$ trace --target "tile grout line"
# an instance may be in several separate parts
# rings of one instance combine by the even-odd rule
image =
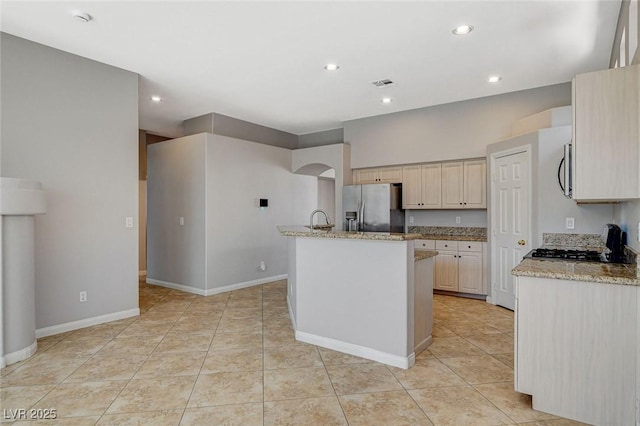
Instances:
[[[219,326],[220,322],[225,310],[226,310],[229,299],[227,296],[224,307],[216,325],[215,329],[207,350],[201,364],[199,370],[197,375],[196,373],[195,379],[180,418],[178,425],[182,423],[185,414],[188,407],[197,383],[202,371],[202,369],[207,358],[212,345]],[[201,297],[206,297],[205,295]]]
[[[99,418],[96,424],[106,415],[108,415],[107,412],[122,393],[129,385],[135,376],[142,367],[149,359],[157,348],[165,338],[168,331],[167,331],[154,347],[150,350],[145,359],[135,371],[131,377],[114,398]],[[146,311],[147,312],[157,304],[168,295],[170,291],[168,291]],[[125,331],[129,327],[127,327],[121,331],[113,337],[111,341],[114,341],[118,335]],[[129,326],[133,325],[135,322],[134,320]],[[120,414],[118,413],[112,413],[115,414]],[[138,315],[141,316],[142,314]]]

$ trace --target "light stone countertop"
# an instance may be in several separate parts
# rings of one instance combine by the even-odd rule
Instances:
[[[482,227],[455,227],[433,226],[414,226],[412,225],[408,227],[408,232],[421,234],[421,239],[434,240],[476,241],[483,242],[487,242],[487,229]]]
[[[487,236],[467,235],[455,235],[433,234],[421,234],[421,239],[430,240],[436,240],[459,241],[466,241],[483,242],[487,242]]]
[[[402,241],[413,240],[422,238],[421,234],[388,233],[382,232],[359,232],[337,231],[312,230],[305,226],[298,225],[296,226],[277,226],[278,229],[283,236],[305,237],[320,238],[329,238],[367,240],[394,241]]]
[[[414,261],[418,261],[430,258],[435,256],[438,255],[438,252],[434,250],[414,250]]]
[[[590,262],[554,261],[528,258],[524,260],[512,270],[512,274],[516,276],[522,276],[542,278],[560,279],[577,281],[625,285],[640,286],[640,280],[638,264],[617,264]]]

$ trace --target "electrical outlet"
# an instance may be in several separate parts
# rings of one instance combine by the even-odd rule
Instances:
[[[575,227],[575,218],[571,217],[566,217],[566,223],[565,225],[566,229],[574,229]]]
[[[133,219],[133,217],[126,217],[125,220],[125,227],[128,228],[133,228],[134,224]]]
[[[266,271],[266,266],[265,261],[261,261],[259,267],[260,271]]]
[[[184,225],[184,217],[180,217],[179,220],[179,225],[182,226]]]
[[[413,216],[409,216],[409,224],[414,224],[414,218]]]
[[[79,294],[79,301],[82,302],[87,302],[87,292],[85,291],[81,291]]]
[[[638,233],[637,238],[639,243],[640,241],[640,222],[638,222],[638,228],[637,226]]]
[[[456,216],[455,222],[456,224],[460,224],[461,222],[461,218],[460,216]]]

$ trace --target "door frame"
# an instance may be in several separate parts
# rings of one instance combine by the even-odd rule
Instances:
[[[494,243],[495,216],[492,212],[496,211],[497,205],[495,186],[495,163],[497,159],[516,154],[525,153],[527,157],[527,164],[529,168],[528,197],[528,206],[529,210],[527,227],[528,225],[527,241],[532,242],[532,225],[533,211],[532,207],[533,195],[533,163],[532,154],[533,152],[531,144],[524,144],[489,154],[489,170],[487,174],[488,183],[487,187],[490,192],[490,207],[488,210],[488,221],[489,229],[487,234],[488,240],[490,261],[489,274],[490,289],[491,291],[486,300],[489,303],[496,305],[496,301],[497,283],[494,278],[498,276],[496,272],[497,266],[497,262],[496,247]]]

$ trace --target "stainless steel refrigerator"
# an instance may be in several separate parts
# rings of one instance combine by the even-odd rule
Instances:
[[[381,232],[404,233],[404,211],[402,207],[402,184],[368,184],[366,185],[348,185],[343,187],[343,229],[348,231],[373,232]]]

